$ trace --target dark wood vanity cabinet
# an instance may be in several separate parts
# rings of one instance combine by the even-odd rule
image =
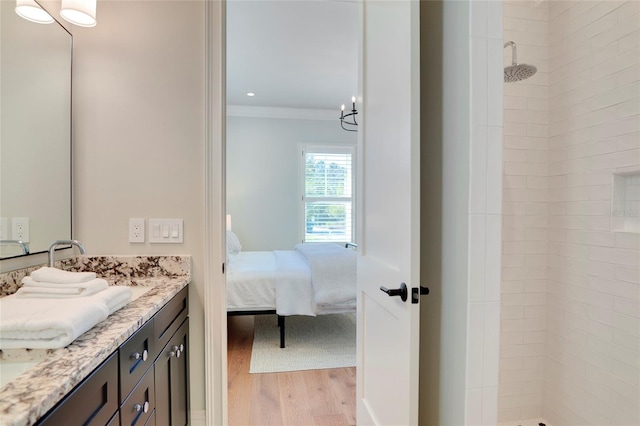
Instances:
[[[189,341],[188,320],[188,287],[185,287],[125,342],[105,361],[36,424],[50,426],[102,425],[115,426],[184,426],[189,424],[189,367],[187,350]]]
[[[155,372],[156,394],[156,416],[158,420],[157,425],[165,424],[175,426],[184,426],[189,424],[189,394],[188,371],[189,371],[187,351],[188,345],[188,330],[189,322],[187,318],[167,343],[158,357],[154,366]]]
[[[118,409],[118,359],[116,351],[95,370],[78,386],[72,391],[38,423],[40,425],[57,426],[120,424],[118,423],[109,423]]]

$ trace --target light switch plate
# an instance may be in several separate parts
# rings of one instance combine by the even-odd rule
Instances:
[[[183,219],[149,219],[149,226],[151,230],[149,237],[149,243],[183,243]]]

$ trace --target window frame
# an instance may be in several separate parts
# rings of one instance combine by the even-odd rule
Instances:
[[[307,153],[329,154],[351,154],[351,197],[313,197],[313,201],[350,201],[351,205],[351,232],[346,241],[327,240],[323,241],[309,241],[310,243],[319,242],[331,242],[344,244],[348,242],[354,242],[356,231],[356,186],[357,167],[356,162],[357,158],[356,146],[351,144],[334,145],[330,144],[304,144],[300,146],[300,166],[299,181],[300,201],[299,216],[300,220],[299,229],[300,234],[299,239],[302,243],[306,243],[306,205],[308,201],[305,195],[306,189],[306,157]]]

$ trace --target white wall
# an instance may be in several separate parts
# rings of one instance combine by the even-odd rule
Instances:
[[[469,2],[444,2],[443,13],[443,104],[436,107],[443,110],[442,136],[443,158],[442,226],[443,230],[442,248],[441,307],[440,381],[439,385],[440,403],[440,417],[437,422],[442,425],[460,425],[466,422],[466,399],[467,383],[465,366],[467,357],[468,273],[469,166],[471,125],[470,96],[470,59]]]
[[[335,120],[314,119],[232,116],[227,116],[227,212],[231,214],[233,231],[238,235],[244,250],[259,250],[292,249],[295,244],[301,242],[301,160],[300,147],[304,144],[321,144],[355,145],[357,133],[342,131],[337,118],[340,111],[336,110]]]
[[[97,26],[93,28],[72,28],[74,39],[74,213],[76,237],[84,243],[89,254],[189,254],[193,256],[192,282],[190,289],[190,328],[191,410],[204,410],[203,254],[204,212],[204,39],[204,1],[108,1],[98,3]],[[184,218],[184,244],[130,244],[127,237],[128,219],[133,217],[146,218]]]
[[[502,3],[489,1],[427,3],[421,4],[422,96],[421,243],[421,281],[433,290],[421,303],[421,400],[420,423],[444,425],[489,425],[497,422],[500,276],[500,241],[502,169],[502,71],[500,58],[502,50]]]

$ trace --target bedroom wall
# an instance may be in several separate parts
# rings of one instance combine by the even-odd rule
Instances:
[[[337,119],[339,113],[336,108],[335,119],[327,119],[256,117],[232,115],[227,117],[227,213],[231,215],[233,231],[238,235],[244,250],[262,250],[289,249],[301,241],[300,196],[301,171],[300,146],[304,144],[356,144],[358,134],[342,130]]]

